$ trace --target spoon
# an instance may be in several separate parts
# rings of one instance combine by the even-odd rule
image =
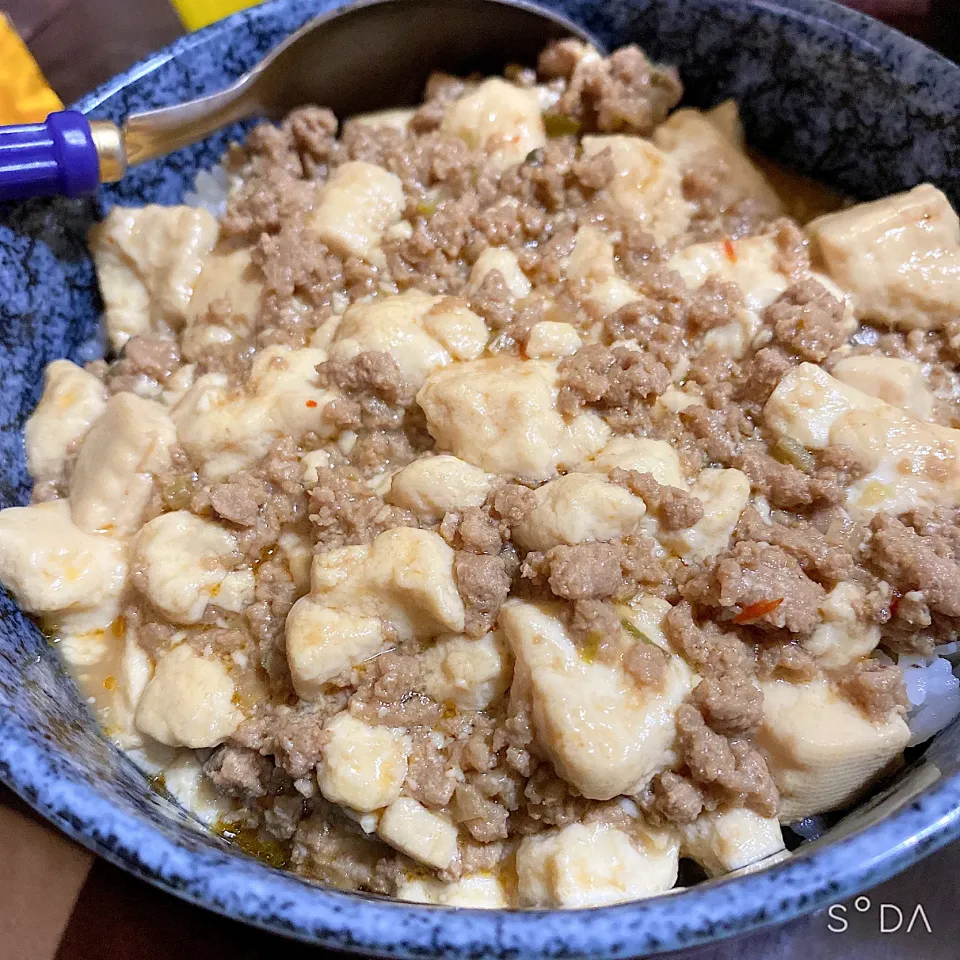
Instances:
[[[264,60],[223,91],[181,104],[129,116],[121,127],[109,121],[89,120],[75,109],[51,113],[44,123],[0,127],[0,201],[57,194],[74,197],[95,191],[99,184],[119,181],[130,166],[150,161],[196,142],[227,125],[258,115],[277,122],[296,107],[314,103],[331,108],[341,119],[357,113],[419,104],[428,75],[438,69],[459,75],[499,73],[508,64],[533,65],[544,46],[552,40],[574,36],[602,49],[593,37],[563,16],[522,0],[370,0],[314,18],[269,53]]]

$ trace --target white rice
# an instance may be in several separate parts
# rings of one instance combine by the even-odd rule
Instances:
[[[822,835],[828,830],[828,823],[826,818],[821,815],[814,815],[793,823],[789,825],[791,830],[807,841],[815,840]]]
[[[910,707],[907,718],[911,731],[910,746],[922,743],[952,722],[960,713],[960,679],[954,673],[954,665],[948,657],[956,657],[958,649],[957,641],[936,648],[934,656],[929,658],[915,655],[901,655],[898,662],[902,669]]]
[[[223,164],[219,164],[209,170],[201,170],[196,177],[193,190],[186,193],[183,199],[183,203],[188,206],[204,208],[216,217],[222,216],[226,209],[227,197],[231,188],[230,178]]]

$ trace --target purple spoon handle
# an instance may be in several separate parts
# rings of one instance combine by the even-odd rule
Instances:
[[[75,197],[95,191],[100,183],[98,152],[86,116],[76,111],[69,110],[51,113],[43,123],[0,127],[0,201],[14,200],[58,194]]]

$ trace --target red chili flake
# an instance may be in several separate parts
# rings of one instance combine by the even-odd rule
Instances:
[[[746,606],[734,617],[732,622],[736,624],[741,625],[757,619],[777,609],[783,601],[783,597],[767,601],[762,601]]]
[[[902,599],[903,595],[899,590],[894,589],[892,597],[889,605],[890,617],[892,619],[896,617],[898,608]]]
[[[319,405],[317,401],[312,399],[306,401],[306,406],[309,408],[315,408]]]
[[[729,238],[724,238],[723,243],[725,254],[731,263],[737,263],[737,256],[735,248],[732,242]]]

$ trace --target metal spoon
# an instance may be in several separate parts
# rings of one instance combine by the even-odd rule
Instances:
[[[508,64],[533,65],[540,50],[553,39],[574,36],[601,47],[586,31],[560,15],[522,0],[372,0],[314,18],[272,51],[263,61],[223,91],[178,105],[130,116],[121,128],[109,121],[89,121],[78,111],[61,111],[50,115],[45,123],[0,128],[0,201],[55,194],[75,196],[94,191],[99,184],[120,180],[129,166],[147,162],[198,141],[226,125],[255,116],[279,120],[298,105],[315,104],[330,107],[340,118],[372,110],[415,105],[421,100],[426,77],[436,69],[463,76],[475,71],[487,74],[499,72]]]

